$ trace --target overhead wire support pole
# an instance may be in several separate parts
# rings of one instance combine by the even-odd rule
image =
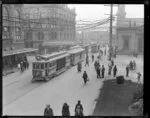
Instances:
[[[110,38],[109,51],[109,60],[111,60],[112,54],[112,20],[113,8],[113,4],[111,4],[110,7]]]

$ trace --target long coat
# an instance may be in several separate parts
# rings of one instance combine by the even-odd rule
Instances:
[[[75,116],[83,116],[83,108],[81,104],[77,104],[75,108]]]
[[[67,105],[63,105],[62,112],[62,116],[70,116],[69,106],[66,104]]]
[[[53,116],[53,110],[51,108],[47,109],[49,108],[45,108],[44,112],[44,116]]]

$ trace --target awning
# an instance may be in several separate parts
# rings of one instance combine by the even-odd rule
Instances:
[[[24,48],[22,49],[18,49],[6,51],[3,51],[3,57],[13,55],[27,53],[37,51],[38,51],[38,49],[32,48]]]
[[[45,42],[44,41],[43,46],[57,46],[70,45],[75,45],[77,43],[70,41],[55,41],[53,42]]]

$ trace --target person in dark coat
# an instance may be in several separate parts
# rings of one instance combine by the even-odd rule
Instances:
[[[94,55],[92,55],[92,63],[94,60]]]
[[[75,107],[75,116],[84,116],[83,113],[83,107],[81,103],[80,104],[80,100],[78,100],[78,102]]]
[[[101,78],[100,75],[100,68],[99,66],[96,70],[97,74],[97,78]]]
[[[70,116],[69,105],[66,103],[63,104],[62,112],[62,116]]]
[[[23,62],[22,61],[20,62],[21,68],[21,72],[25,71],[24,70]]]
[[[138,77],[137,76],[138,81],[136,81],[140,83],[140,79],[142,75],[141,74],[140,72],[137,73]]]
[[[133,63],[133,68],[135,71],[136,67],[136,63],[135,60],[131,63]]]
[[[133,70],[133,63],[131,59],[130,64],[130,69]]]
[[[85,85],[88,80],[88,76],[85,70],[82,77],[83,78]]]
[[[86,63],[85,66],[88,65],[89,67],[89,57],[87,55],[86,59]]]
[[[112,66],[114,66],[114,61],[112,59],[111,62]]]
[[[100,68],[100,64],[101,63],[97,62],[97,68]]]
[[[108,75],[111,75],[112,66],[110,64],[108,67]]]
[[[26,63],[24,59],[23,64],[24,69],[26,69]]]
[[[129,75],[129,65],[127,65],[126,68],[126,77],[130,76]]]
[[[106,54],[106,48],[105,50],[105,56]]]
[[[116,64],[113,69],[113,73],[114,77],[116,77],[117,69]]]
[[[77,67],[78,72],[81,72],[81,67],[82,69],[81,64],[79,61]]]
[[[101,68],[102,72],[102,78],[104,78],[105,70],[105,68],[103,64],[102,66],[102,70]]]
[[[47,105],[44,111],[44,116],[53,116],[53,111],[50,107],[50,105]]]
[[[96,71],[97,67],[97,63],[98,65],[97,61],[95,61],[94,66]]]

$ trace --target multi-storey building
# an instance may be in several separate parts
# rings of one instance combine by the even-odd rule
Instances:
[[[26,17],[26,19],[28,19],[31,26],[30,27],[31,31],[27,30],[26,44],[26,47],[38,47],[41,45],[47,49],[49,51],[53,51],[57,49],[61,46],[66,46],[73,45],[75,41],[76,29],[75,31],[76,19],[75,21],[76,16],[75,9],[70,9],[64,4],[44,4],[40,5],[24,5],[24,13]]]
[[[121,54],[133,54],[133,52],[139,53],[143,53],[144,36],[144,19],[142,18],[126,18],[126,16],[125,5],[119,5],[118,10],[117,17],[118,15],[117,20],[117,42],[118,52]]]
[[[11,67],[16,67],[18,62],[19,62],[24,54],[35,50],[33,49],[25,48],[24,45],[24,24],[22,23],[23,19],[22,9],[22,5],[9,5],[3,4],[2,7],[2,16],[3,20],[2,29],[2,35],[3,59],[3,69]]]

